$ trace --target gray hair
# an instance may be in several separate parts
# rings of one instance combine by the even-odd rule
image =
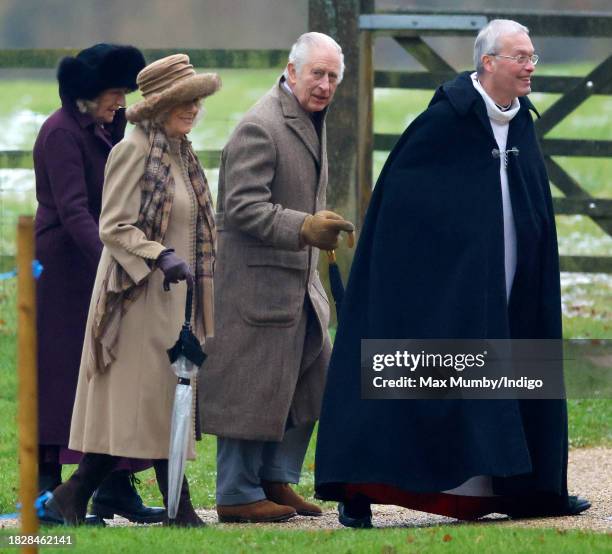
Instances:
[[[98,103],[94,100],[76,99],[75,103],[80,113],[93,115],[96,111],[98,107]]]
[[[340,57],[341,65],[338,77],[338,84],[342,81],[345,68],[344,59],[344,55],[340,46],[333,38],[325,34],[317,32],[309,32],[301,35],[293,45],[288,58],[288,63],[292,63],[295,67],[298,74],[301,72],[303,66],[307,61],[309,52],[313,47],[322,46],[329,46],[335,48]],[[288,68],[285,69],[283,74],[286,80],[289,77]]]
[[[487,54],[498,54],[499,41],[501,37],[522,32],[528,35],[529,29],[515,21],[504,19],[496,19],[491,21],[484,27],[480,31],[475,41],[474,48],[474,63],[476,71],[479,75],[483,73],[484,69],[482,62],[482,57]]]

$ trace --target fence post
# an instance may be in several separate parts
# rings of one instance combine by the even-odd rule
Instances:
[[[18,335],[18,419],[20,482],[19,495],[21,503],[21,535],[36,535],[38,531],[38,520],[34,505],[38,490],[38,469],[37,372],[36,299],[35,282],[32,265],[35,256],[34,241],[34,226],[33,217],[20,215],[17,228],[17,268],[18,272],[17,283]],[[22,547],[23,553],[37,553],[38,549],[36,544]]]
[[[309,0],[309,30],[326,33],[334,38],[342,46],[346,69],[343,81],[338,88],[327,118],[327,124],[329,171],[329,182],[327,196],[327,203],[330,209],[337,210],[347,219],[359,223],[359,209],[358,138],[359,123],[356,116],[359,112],[362,101],[359,94],[360,70],[359,16],[362,10],[373,11],[373,0]]]
[[[362,11],[373,12],[374,0],[309,0],[309,15],[308,30],[326,33],[333,37],[342,47],[346,69],[342,83],[338,87],[327,120],[327,149],[329,164],[329,174],[327,194],[327,206],[360,227],[360,196],[359,135],[359,119],[357,114],[361,113],[363,103],[360,93],[361,69],[359,35],[359,16]],[[348,275],[354,251],[342,247],[336,251],[338,265],[346,280]],[[319,266],[322,281],[327,288],[328,274],[328,265],[325,256],[321,256]],[[334,310],[331,310],[332,326],[336,323]]]
[[[373,125],[374,97],[374,33],[367,31],[361,31],[359,44],[360,50],[360,72],[358,94],[359,99],[357,144],[358,148],[358,161],[357,174],[358,186],[357,190],[358,216],[359,225],[363,223],[372,192],[373,182],[374,129]]]

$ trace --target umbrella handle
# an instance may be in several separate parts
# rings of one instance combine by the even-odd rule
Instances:
[[[185,325],[189,325],[191,321],[192,312],[193,296],[193,284],[189,282],[187,284],[186,300],[185,311]]]
[[[355,240],[354,237],[354,233],[352,230],[351,232],[347,232],[347,245],[349,248],[353,248]],[[329,263],[336,263],[337,261],[336,257],[335,250],[331,249],[333,250],[328,250],[327,253]]]

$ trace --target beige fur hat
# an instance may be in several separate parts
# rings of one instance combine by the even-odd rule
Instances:
[[[196,98],[200,99],[213,94],[222,86],[219,76],[215,73],[209,73],[197,74],[190,63],[189,57],[185,54],[176,54],[158,60],[148,65],[138,73],[136,81],[144,99],[128,108],[126,112],[126,117],[130,122],[135,123],[150,119],[176,105]]]

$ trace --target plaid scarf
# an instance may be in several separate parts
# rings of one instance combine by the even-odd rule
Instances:
[[[90,355],[87,361],[87,374],[90,379],[95,372],[104,373],[116,357],[116,347],[122,317],[142,292],[147,279],[136,285],[124,269],[111,257],[97,296],[94,316],[92,320]],[[201,343],[209,333],[205,326],[205,289],[212,290],[212,283],[215,254],[216,234],[211,194],[202,168],[188,140],[184,139],[181,144],[181,157],[194,192],[198,206],[195,234],[194,303],[194,332]],[[163,243],[167,229],[175,190],[175,183],[171,173],[169,153],[170,145],[164,132],[157,126],[144,122],[138,125],[148,136],[151,145],[140,184],[142,193],[139,214],[135,226],[142,231],[148,240]],[[154,262],[147,261],[152,267]]]

